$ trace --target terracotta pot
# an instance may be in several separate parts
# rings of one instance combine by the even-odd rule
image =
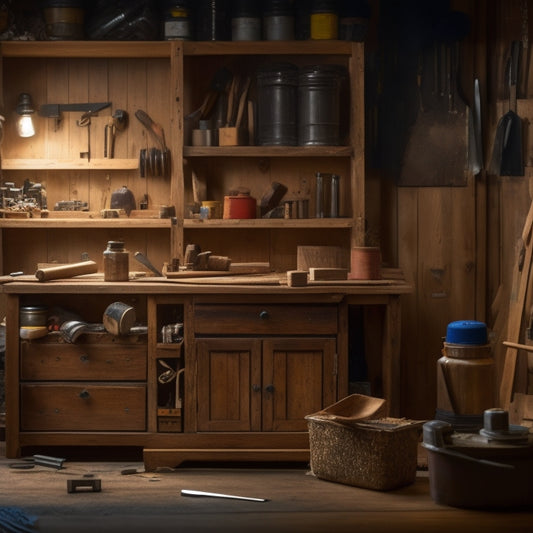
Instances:
[[[379,247],[354,247],[351,251],[351,270],[348,275],[348,279],[382,279],[381,268],[381,253]]]

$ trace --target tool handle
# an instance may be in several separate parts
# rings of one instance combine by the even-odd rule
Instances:
[[[517,93],[518,75],[519,77],[518,68],[520,56],[520,41],[513,41],[511,45],[511,53],[509,65],[509,86],[510,96],[509,94],[510,109],[516,112],[517,108]]]
[[[75,263],[64,265],[38,269],[35,273],[36,278],[40,281],[46,281],[56,279],[67,278],[79,275],[93,273],[97,273],[97,264],[93,261],[85,261],[83,262]]]

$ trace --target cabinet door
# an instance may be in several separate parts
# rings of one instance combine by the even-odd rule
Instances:
[[[257,339],[232,339],[211,338],[197,340],[197,377],[198,397],[197,426],[199,431],[259,431],[261,427],[261,341]]]
[[[307,431],[307,424],[304,417],[329,405],[336,401],[337,382],[336,359],[336,340],[332,338],[278,338],[263,340],[263,431]]]

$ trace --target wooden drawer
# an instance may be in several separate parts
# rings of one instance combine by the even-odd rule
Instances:
[[[127,342],[109,343],[109,341],[102,343],[78,343],[74,344],[53,342],[34,342],[22,341],[21,346],[21,358],[20,375],[22,380],[86,380],[109,381],[142,381],[146,379],[147,367],[147,347],[146,343]]]
[[[76,385],[64,384],[21,384],[21,431],[144,431],[146,427],[146,386],[142,384],[117,384],[113,385],[87,384],[80,383]]]
[[[324,335],[337,333],[337,306],[328,304],[320,305],[296,304],[239,304],[235,305],[227,304],[196,304],[194,308],[194,328],[196,334],[215,334],[220,335],[251,334],[301,334]]]

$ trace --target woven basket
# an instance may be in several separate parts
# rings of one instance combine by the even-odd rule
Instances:
[[[322,479],[369,489],[385,491],[394,489],[413,483],[416,477],[418,444],[421,432],[421,422],[403,419],[385,418],[348,425],[309,414],[306,418],[309,430],[311,470],[315,476]]]

